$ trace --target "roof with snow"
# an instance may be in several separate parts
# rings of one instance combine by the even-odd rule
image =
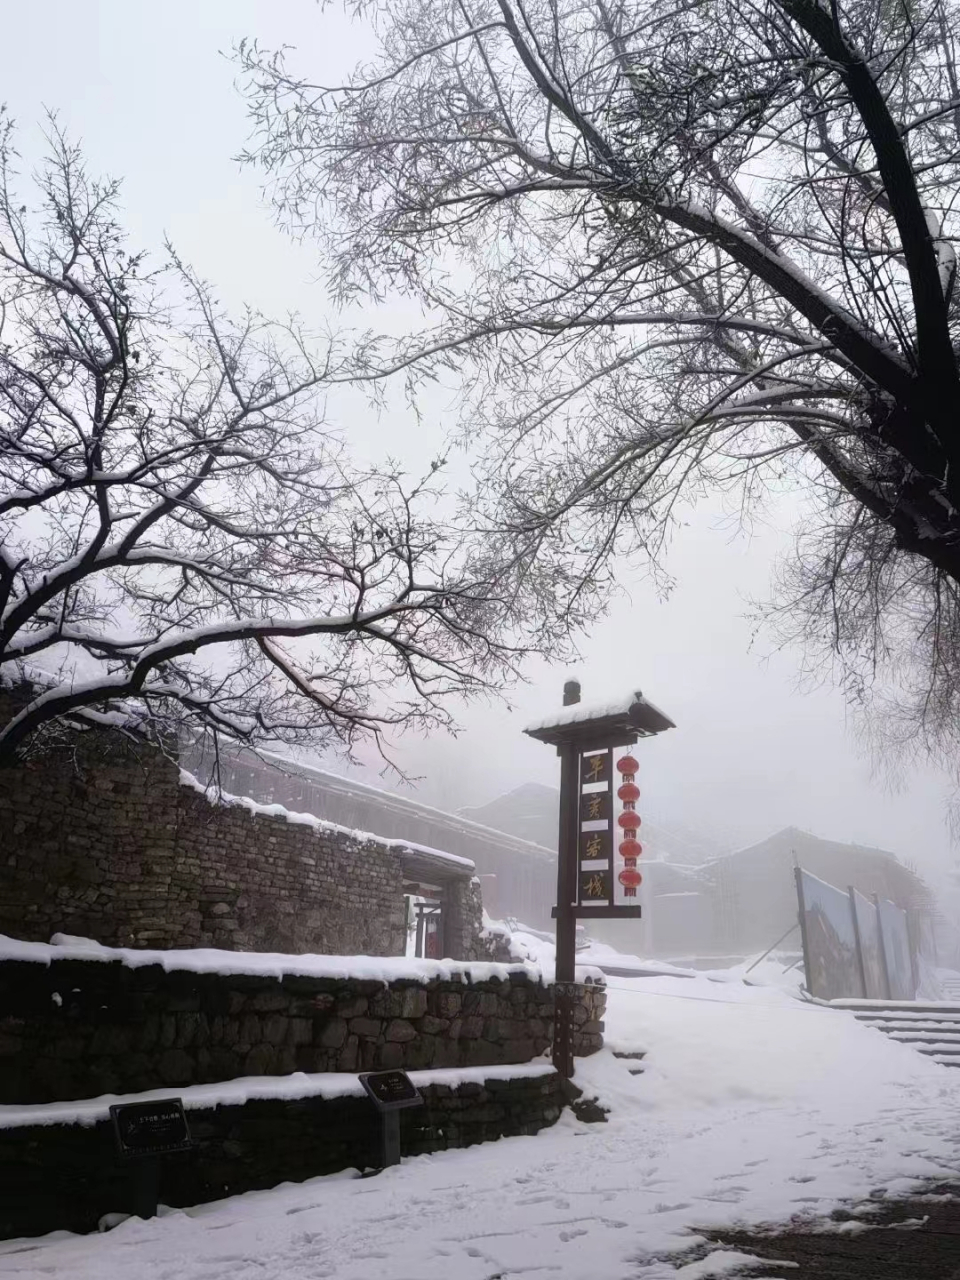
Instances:
[[[405,877],[430,883],[438,877],[442,879],[471,878],[476,869],[474,860],[408,840],[389,838],[322,819],[308,812],[295,812],[279,804],[261,804],[246,796],[236,796],[210,785],[201,784],[189,771],[180,770],[181,785],[197,790],[213,804],[242,807],[256,815],[279,817],[293,824],[309,826],[318,831],[324,830],[337,832],[361,843],[376,843],[397,853],[401,858]]]
[[[559,746],[575,743],[585,747],[615,738],[625,746],[641,737],[648,737],[677,726],[638,690],[618,700],[589,703],[579,702],[569,705],[546,719],[526,727],[523,732],[539,741]]]

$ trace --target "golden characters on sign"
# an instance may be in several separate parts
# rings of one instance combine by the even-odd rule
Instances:
[[[603,898],[605,895],[605,890],[603,878],[599,873],[593,873],[584,883],[583,889],[584,897],[589,899],[594,898]]]
[[[600,833],[594,833],[587,838],[582,856],[586,858],[597,858],[603,856],[603,841]]]
[[[599,781],[603,772],[604,764],[606,758],[604,754],[599,754],[588,758],[589,762],[583,778],[584,783],[593,783]]]

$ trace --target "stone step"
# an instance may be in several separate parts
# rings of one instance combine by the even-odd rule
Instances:
[[[850,999],[845,998],[831,1001],[829,1007],[848,1010],[857,1013],[898,1015],[913,1013],[923,1013],[940,1016],[951,1014],[960,1019],[960,1003],[952,1001],[941,1001],[935,1002],[870,1000]]]
[[[884,1032],[892,1038],[902,1043],[928,1043],[939,1042],[960,1045],[960,1029],[955,1033],[951,1033],[941,1030],[916,1032],[912,1029],[907,1030],[887,1029]]]
[[[927,1012],[896,1009],[898,1010],[874,1010],[866,1011],[850,1010],[859,1021],[868,1023],[892,1021],[903,1022],[919,1022],[952,1023],[960,1024],[960,1013],[952,1010],[941,1012]]]
[[[939,1061],[941,1057],[949,1057],[960,1058],[960,1045],[956,1044],[936,1043],[930,1044],[914,1044],[910,1046],[920,1053],[929,1056],[936,1056]]]
[[[960,1034],[960,1022],[915,1019],[917,1020],[898,1019],[894,1020],[871,1020],[857,1019],[866,1025],[890,1034],[900,1031],[921,1033],[927,1031],[951,1036],[955,1034]]]

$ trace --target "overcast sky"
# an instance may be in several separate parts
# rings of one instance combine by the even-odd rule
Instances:
[[[835,687],[801,688],[801,654],[776,651],[771,636],[755,633],[747,616],[749,599],[764,596],[778,555],[789,545],[791,510],[772,511],[747,534],[738,534],[717,504],[703,503],[675,537],[668,564],[678,586],[664,603],[636,565],[621,566],[626,595],[590,635],[577,668],[589,700],[640,688],[675,720],[679,728],[641,747],[643,809],[662,823],[681,822],[714,834],[725,844],[748,843],[790,823],[829,838],[884,846],[938,877],[955,859],[943,818],[950,781],[930,770],[906,776],[895,794],[879,782]],[[38,125],[45,108],[56,109],[72,136],[82,139],[91,169],[123,178],[127,225],[136,246],[159,249],[166,234],[232,308],[248,301],[275,314],[295,309],[318,326],[331,316],[313,246],[293,244],[272,226],[255,174],[232,161],[248,137],[245,111],[224,53],[243,36],[268,46],[297,45],[295,61],[319,81],[338,81],[364,49],[364,37],[338,12],[305,0],[168,0],[163,6],[106,0],[48,0],[43,4],[7,6],[0,57],[0,97],[21,125],[20,148],[28,170],[43,147]],[[521,728],[558,704],[565,672],[534,664],[514,697],[515,709],[476,707],[462,714],[462,736],[407,743],[401,761],[410,772],[424,775],[419,794],[446,807],[480,803],[523,781],[557,782],[557,760],[548,749],[520,736]],[[438,413],[415,433],[401,404],[377,419],[359,400],[333,405],[358,453],[408,456],[415,467],[435,446],[443,426]],[[397,327],[397,310],[365,317],[369,326]]]

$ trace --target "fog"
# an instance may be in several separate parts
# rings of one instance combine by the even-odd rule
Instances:
[[[887,848],[939,883],[955,857],[944,821],[951,780],[929,768],[909,772],[896,790],[880,778],[834,683],[804,683],[802,653],[782,649],[750,619],[751,602],[766,596],[777,560],[790,546],[797,505],[787,497],[741,531],[716,499],[702,501],[675,533],[665,565],[677,585],[664,601],[639,562],[618,567],[623,593],[583,640],[576,670],[588,700],[639,688],[675,720],[677,729],[641,746],[643,809],[662,824],[683,823],[733,849],[791,824],[822,836]],[[91,169],[124,178],[125,222],[136,246],[160,250],[165,234],[233,309],[247,302],[277,314],[297,308],[311,327],[338,323],[321,285],[316,246],[294,243],[274,228],[255,175],[232,160],[248,136],[245,112],[226,53],[240,37],[256,38],[265,46],[298,45],[295,61],[319,81],[337,82],[363,50],[363,38],[340,13],[303,1],[206,0],[202,6],[175,0],[162,7],[93,0],[82,5],[22,6],[7,12],[0,58],[0,95],[22,127],[19,142],[25,171],[42,155],[41,117],[53,108],[71,135],[82,140]],[[423,799],[449,809],[479,804],[525,781],[557,783],[557,757],[521,734],[524,724],[557,706],[567,669],[532,661],[526,669],[527,683],[509,692],[510,708],[494,702],[462,710],[460,737],[401,741],[394,756]],[[425,425],[414,432],[412,415],[399,400],[378,416],[355,396],[330,401],[356,453],[370,457],[389,454],[420,468],[442,438],[445,402],[437,395],[428,404]],[[352,323],[395,329],[408,317],[402,307],[346,317]],[[364,775],[374,780],[379,766],[371,752]]]

